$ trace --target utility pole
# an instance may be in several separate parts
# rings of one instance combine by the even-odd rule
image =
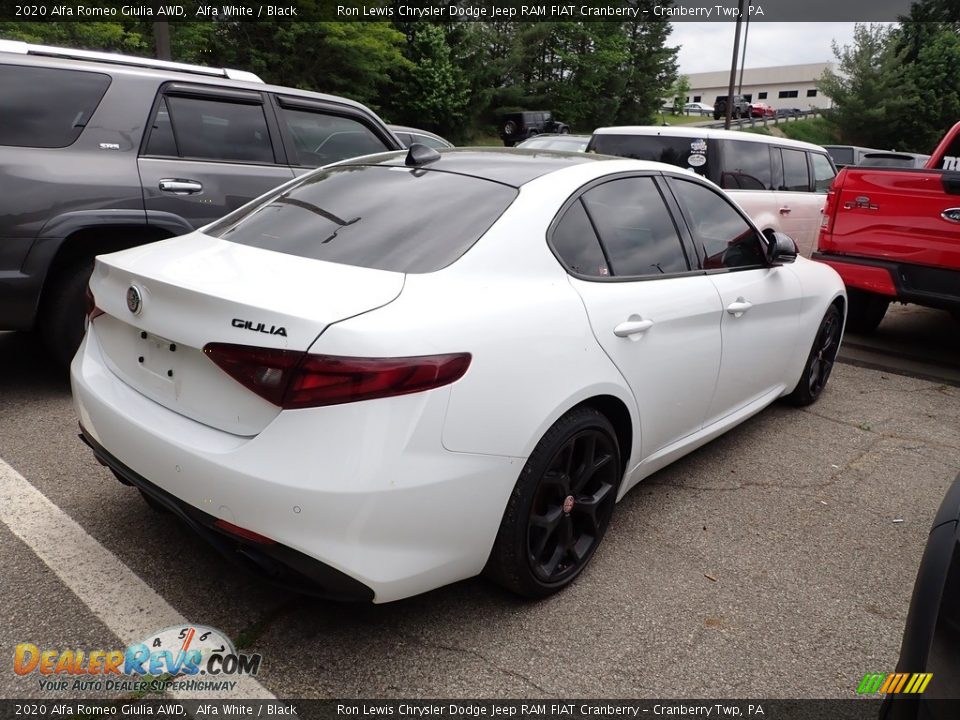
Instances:
[[[738,88],[738,94],[742,94],[743,90],[743,78],[745,66],[745,62],[749,30],[750,10],[752,7],[752,0],[748,0],[747,14],[746,23],[744,29],[744,35],[743,48],[740,66],[740,72]]]
[[[736,82],[736,77],[737,63],[739,52],[739,45],[743,11],[744,7],[744,0],[739,0],[735,32],[735,38],[732,56],[726,107],[726,113],[724,126],[725,130],[730,128],[733,109],[734,90]]]
[[[166,60],[171,60],[169,24],[167,21],[153,23],[153,31],[155,42],[155,52],[157,59]]]

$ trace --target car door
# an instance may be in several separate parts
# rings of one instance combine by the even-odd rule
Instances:
[[[766,262],[767,243],[745,216],[719,191],[703,184],[672,177],[667,181],[679,204],[696,247],[700,264],[718,294],[723,311],[719,325],[722,339],[721,361],[715,392],[706,414],[706,425],[710,424],[760,399],[783,390],[783,369],[796,351],[801,304],[801,286],[795,273],[788,266],[771,266]]]
[[[635,396],[641,422],[642,455],[645,459],[700,429],[713,392],[720,361],[720,303],[715,287],[703,272],[692,272],[678,229],[659,184],[652,176],[629,176],[606,181],[589,186],[569,203],[551,233],[551,243],[571,274],[570,281],[583,300],[595,338],[625,378]]]
[[[295,174],[299,176],[317,167],[354,157],[399,149],[403,147],[389,136],[385,128],[376,126],[369,116],[351,107],[306,97],[290,95],[277,95],[274,99],[279,126],[287,156]]]
[[[814,193],[808,161],[808,153],[803,150],[781,147],[773,149],[772,157],[777,191],[777,203],[781,230],[795,240],[803,256],[810,257],[815,247],[820,225],[820,219],[826,198],[825,194]]]
[[[137,161],[149,223],[170,224],[175,215],[194,229],[209,223],[294,177],[285,160],[273,117],[262,92],[171,83],[163,87],[153,110],[152,121]]]

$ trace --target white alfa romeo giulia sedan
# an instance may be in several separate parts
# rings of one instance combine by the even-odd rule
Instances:
[[[335,598],[388,602],[482,573],[524,596],[544,596],[568,585],[587,565],[602,540],[617,500],[639,481],[781,398],[802,406],[816,400],[827,382],[841,339],[846,301],[842,282],[831,268],[797,257],[794,243],[784,235],[764,235],[720,189],[671,165],[587,155],[468,150],[435,151],[416,145],[409,152],[369,156],[319,170],[286,185],[198,232],[98,258],[90,283],[88,332],[72,366],[72,383],[83,439],[122,482],[138,488],[152,506],[172,511],[225,554],[283,584]]]

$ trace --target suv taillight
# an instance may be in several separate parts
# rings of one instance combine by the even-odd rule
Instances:
[[[420,392],[452,383],[463,376],[472,360],[469,353],[390,358],[341,357],[222,343],[209,343],[204,348],[204,353],[222,369],[241,384],[273,404],[285,409],[292,409],[325,406]]]

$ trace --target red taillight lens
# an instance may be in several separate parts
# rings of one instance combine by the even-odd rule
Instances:
[[[88,284],[85,291],[86,309],[85,307],[86,321],[88,323],[97,317],[104,314],[103,310],[96,306],[95,299]]]
[[[472,357],[467,353],[391,358],[338,357],[219,343],[211,343],[204,347],[204,352],[219,366],[239,382],[268,401],[285,409],[316,407],[415,393],[449,384],[464,376]]]

